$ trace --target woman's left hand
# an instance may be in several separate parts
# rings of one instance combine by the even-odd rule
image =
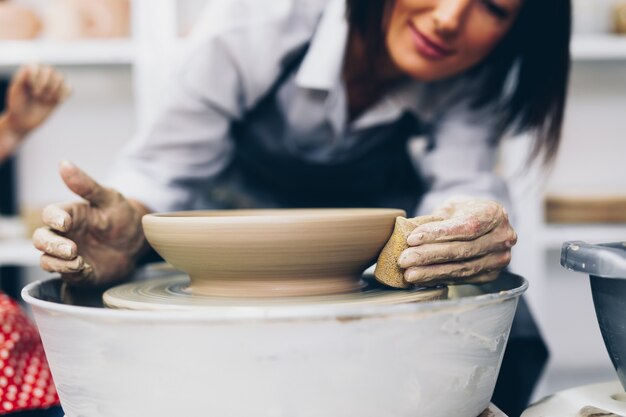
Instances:
[[[502,269],[509,264],[511,257],[511,249],[518,237],[510,224],[506,210],[497,202],[484,200],[451,201],[433,213],[445,220],[426,224],[416,228],[406,240],[410,247],[401,254],[398,260],[399,266],[405,269],[404,277],[407,282],[418,284],[463,283],[481,283],[496,279]]]
[[[70,88],[60,73],[50,66],[34,64],[21,67],[12,79],[8,92],[6,114],[8,126],[12,133],[21,138],[43,123],[57,106],[69,96]]]

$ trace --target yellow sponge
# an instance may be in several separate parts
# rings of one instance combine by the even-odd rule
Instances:
[[[422,216],[409,219],[402,217],[397,217],[393,233],[378,258],[374,274],[377,280],[386,285],[396,288],[406,288],[412,285],[404,280],[404,270],[399,267],[397,262],[400,255],[403,251],[409,247],[407,243],[407,238],[416,227],[427,223],[444,220],[435,216]]]

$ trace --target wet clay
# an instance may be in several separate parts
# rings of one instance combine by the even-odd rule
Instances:
[[[412,285],[404,280],[404,269],[400,268],[397,261],[401,253],[409,247],[407,239],[413,230],[419,226],[424,224],[443,220],[435,216],[421,216],[409,219],[402,217],[397,217],[393,233],[378,258],[374,275],[378,281],[386,285],[396,288],[407,288]]]
[[[448,288],[442,287],[427,289],[412,289],[405,291],[397,291],[370,283],[363,288],[348,293],[311,296],[313,295],[288,297],[281,294],[275,297],[252,297],[204,295],[200,293],[188,290],[189,277],[179,272],[172,272],[169,276],[134,282],[117,286],[106,291],[102,297],[105,307],[120,309],[151,311],[196,311],[204,309],[213,309],[217,307],[251,307],[255,308],[297,306],[323,307],[336,306],[367,306],[401,304],[447,299]]]
[[[578,417],[620,417],[622,416],[603,410],[591,406],[587,406],[582,409],[578,412]]]
[[[394,209],[318,209],[205,211],[147,215],[143,217],[144,232],[148,241],[163,258],[178,269],[188,273],[191,279],[189,289],[192,293],[212,296],[255,297],[299,296],[349,293],[361,289],[363,272],[379,254],[391,235],[396,217],[406,215],[405,211]]]

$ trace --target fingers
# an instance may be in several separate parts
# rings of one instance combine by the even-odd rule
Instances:
[[[59,259],[45,254],[41,256],[40,265],[42,269],[48,272],[66,274],[77,274],[85,269],[85,263],[82,257],[79,256],[72,260],[67,260]]]
[[[74,193],[88,201],[93,205],[98,206],[104,206],[110,203],[119,196],[117,193],[109,189],[102,186],[94,180],[74,164],[68,161],[62,161],[59,168],[60,174],[67,187]]]
[[[31,64],[25,67],[28,72],[29,75],[28,80],[28,84],[32,89],[32,86],[36,85],[39,78],[42,67],[42,65],[38,64]]]
[[[32,70],[30,66],[21,66],[12,78],[11,83],[11,88],[22,89],[30,85],[30,77],[32,73]]]
[[[53,104],[57,104],[60,100],[62,95],[62,91],[64,82],[63,78],[60,74],[55,72],[52,75],[48,83],[44,87],[42,91],[40,96],[41,100],[46,103]]]
[[[496,270],[494,271],[488,272],[476,275],[476,276],[465,279],[463,281],[464,284],[482,284],[496,280],[500,274],[501,270]]]
[[[417,246],[411,247],[402,252],[398,260],[398,266],[405,269],[414,266],[419,266],[456,261],[479,257],[491,252],[499,252],[507,250],[514,246],[517,240],[517,235],[506,219],[496,229],[474,240],[468,242],[464,241],[433,243],[429,243]]]
[[[91,265],[85,262],[82,269],[78,272],[70,273],[63,273],[61,274],[63,281],[73,286],[84,287],[89,287],[93,286],[97,284],[94,278],[94,271]]]
[[[44,252],[40,259],[40,267],[47,272],[55,273],[59,273],[65,281],[74,284],[90,282],[94,274],[93,267],[88,263],[77,252],[77,247],[75,243],[69,239],[58,235],[49,229],[45,228],[38,228],[33,235],[33,243],[38,250]]]
[[[72,93],[73,89],[63,78],[63,82],[61,88],[59,92],[58,101],[61,102],[65,101]]]
[[[7,100],[9,106],[14,103],[25,97],[30,89],[30,80],[32,76],[32,70],[30,66],[23,66],[16,72],[12,79],[9,87]]]
[[[43,101],[49,104],[58,104],[62,102],[69,97],[71,93],[71,89],[65,80],[63,75],[58,72],[53,70],[51,77],[42,92],[41,97]]]
[[[509,264],[512,254],[508,251],[490,253],[482,257],[465,261],[440,264],[436,264],[407,268],[403,276],[407,282],[421,284],[444,283],[453,283],[468,278],[501,270]]]
[[[60,72],[56,71],[53,67],[37,64],[30,64],[32,65],[22,66],[13,77],[9,91],[9,96],[14,103],[20,97],[24,98],[29,97],[40,101],[47,104],[58,104],[67,98],[71,93],[71,89]]]
[[[398,260],[398,267],[405,269],[404,278],[407,282],[425,285],[448,283],[482,283],[496,279],[500,271],[509,264],[511,257],[511,247],[517,242],[517,236],[510,224],[504,208],[495,202],[473,201],[457,203],[451,211],[452,216],[447,220],[420,225],[409,237],[406,242],[413,246],[403,251]]]
[[[53,73],[54,72],[52,68],[48,66],[42,65],[38,65],[35,73],[35,77],[31,79],[31,83],[30,86],[34,97],[38,98],[42,98],[46,88],[52,79]]]
[[[433,211],[433,214],[446,219],[449,218],[457,211],[468,204],[472,204],[478,201],[487,201],[485,200],[478,200],[475,198],[468,196],[459,195],[455,195],[447,199],[438,207]]]
[[[35,247],[40,251],[44,252],[40,259],[40,265],[42,269],[48,272],[66,274],[74,274],[82,272],[85,267],[85,263],[82,257],[77,255],[77,249],[76,244],[69,239],[58,235],[52,231],[46,228],[38,228],[33,235],[33,242]]]
[[[33,235],[33,245],[39,250],[50,256],[58,258],[60,260],[71,261],[77,259],[77,248],[74,242],[67,238],[59,235],[47,228],[38,228]]]
[[[24,78],[25,82],[28,87],[33,98],[40,100],[48,104],[57,104],[66,98],[70,92],[70,88],[66,83],[63,75],[50,66],[34,64],[29,66],[23,67],[20,71],[27,75]]]
[[[506,216],[504,210],[501,205],[496,202],[477,200],[461,203],[457,206],[449,219],[439,222],[434,222],[422,225],[416,228],[407,239],[407,243],[411,246],[416,246],[436,242],[469,241],[484,235],[492,230],[505,220]]]
[[[58,205],[50,205],[45,207],[42,213],[42,217],[43,223],[51,229],[61,232],[66,233],[71,230],[72,226],[72,218],[69,211]]]
[[[415,229],[407,239],[407,243],[411,246],[416,246],[428,243],[459,241],[468,241],[473,240],[487,233],[495,228],[502,219],[497,217],[487,218],[470,215],[472,216],[454,217],[448,220],[426,224]]]
[[[89,219],[91,215],[89,202],[81,201],[73,201],[67,203],[50,205],[45,207],[42,213],[42,221],[50,230],[65,234],[71,233],[76,234],[84,233],[84,229],[89,223]]]

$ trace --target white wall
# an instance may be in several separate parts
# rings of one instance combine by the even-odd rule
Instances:
[[[132,97],[132,82],[130,69],[123,67],[83,67],[77,68],[60,68],[74,89],[73,95],[41,129],[34,133],[19,153],[18,183],[19,199],[23,207],[37,207],[53,202],[74,198],[65,188],[57,174],[57,167],[60,160],[69,159],[76,163],[97,179],[103,179],[109,170],[113,159],[120,149],[130,138],[134,131],[134,109]]]
[[[556,165],[547,185],[548,191],[561,192],[571,190],[578,193],[595,194],[609,192],[626,194],[626,62],[606,62],[586,63],[578,62],[573,65],[572,80],[563,143]],[[555,354],[553,360],[555,366],[568,367],[600,367],[608,363],[608,358],[602,342],[595,317],[588,280],[585,275],[565,270],[559,265],[560,251],[551,249],[546,256],[547,290],[554,303],[549,304],[548,316],[544,319],[546,332]]]
[[[626,60],[599,62],[574,62],[562,145],[553,171],[541,173],[538,178],[518,177],[516,183],[520,188],[514,190],[521,210],[517,213],[521,224],[519,245],[514,251],[513,269],[523,273],[530,282],[528,295],[551,353],[551,359],[542,385],[537,393],[538,397],[569,387],[616,378],[602,339],[596,318],[587,276],[566,270],[560,266],[560,247],[552,246],[547,250],[533,250],[532,245],[544,245],[542,210],[532,204],[541,205],[544,193],[575,192],[579,194],[592,194],[614,193],[626,196]],[[573,226],[566,229],[578,239],[585,240],[583,230]],[[563,236],[562,241],[569,239]]]
[[[626,61],[613,61],[609,62],[577,62],[573,64],[571,87],[563,143],[555,169],[548,184],[548,190],[580,189],[598,192],[605,190],[620,191],[626,195]]]

